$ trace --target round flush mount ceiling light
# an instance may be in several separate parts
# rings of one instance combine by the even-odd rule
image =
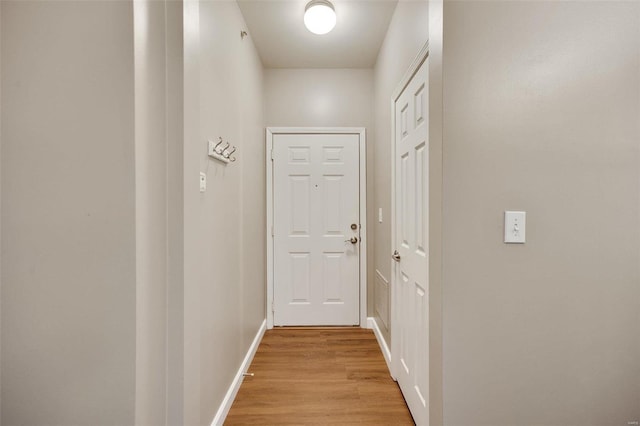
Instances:
[[[315,34],[322,35],[331,31],[336,26],[336,14],[332,3],[327,0],[312,0],[305,7],[304,21],[305,25],[309,31]]]

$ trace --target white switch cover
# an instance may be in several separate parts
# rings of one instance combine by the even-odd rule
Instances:
[[[525,243],[526,214],[526,212],[520,211],[505,211],[504,224],[504,243]]]
[[[206,180],[206,174],[202,172],[200,172],[200,181],[199,179],[200,185],[200,192],[205,192],[206,190],[207,181]]]
[[[379,208],[378,221],[380,223],[382,223],[383,219],[382,218],[382,208]]]

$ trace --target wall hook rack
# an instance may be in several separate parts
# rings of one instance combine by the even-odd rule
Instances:
[[[219,137],[217,143],[213,141],[209,140],[208,143],[208,156],[218,160],[226,164],[236,161],[236,156],[231,156],[237,149],[237,147],[233,146],[228,142],[225,142],[222,137]]]

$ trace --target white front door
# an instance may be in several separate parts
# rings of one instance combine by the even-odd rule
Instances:
[[[359,204],[359,134],[273,134],[274,303],[274,325],[359,325],[359,259],[360,253]]]
[[[428,166],[429,145],[428,140],[428,59],[426,59],[395,102],[395,246],[397,251],[394,255],[394,317],[396,324],[392,326],[392,356],[395,374],[406,401],[417,425],[421,426],[428,425],[428,367],[429,363],[428,342],[429,338],[428,317]]]

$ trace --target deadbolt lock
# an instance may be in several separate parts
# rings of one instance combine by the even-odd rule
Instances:
[[[357,230],[358,226],[357,224],[353,223],[354,224],[350,224],[352,225],[350,226],[352,230]]]

